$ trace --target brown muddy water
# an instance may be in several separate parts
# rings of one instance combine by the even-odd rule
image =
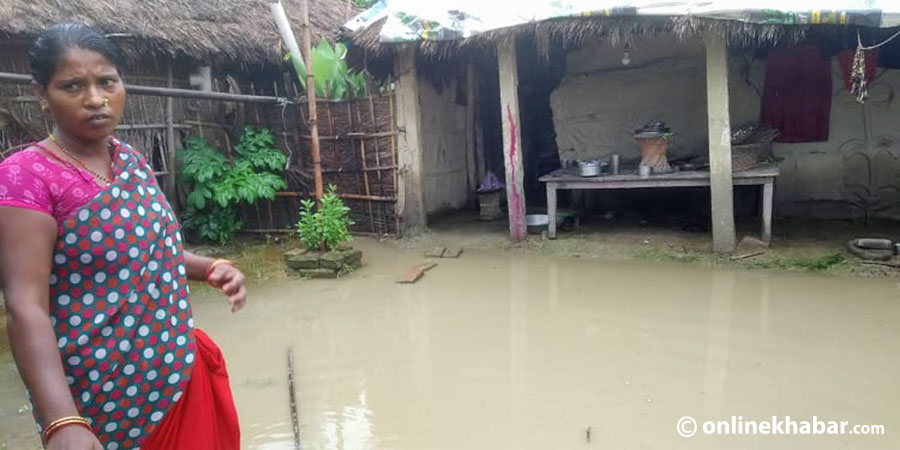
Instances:
[[[395,285],[395,278],[422,259],[421,254],[362,239],[366,267],[339,281],[299,281],[277,276],[253,283],[250,307],[235,316],[228,313],[222,299],[206,288],[194,289],[195,321],[221,345],[228,361],[246,449],[293,449],[286,378],[286,349],[293,347],[303,448],[328,450],[521,449],[900,449],[900,285],[890,280],[864,280],[766,272],[717,271],[705,268],[563,259],[468,250],[457,260],[442,260],[415,285]],[[789,416],[796,421],[848,421],[852,425],[884,425],[885,435],[749,436],[679,436],[675,424],[686,415],[702,421],[767,420]],[[0,448],[21,449],[39,448],[6,342],[0,341]]]

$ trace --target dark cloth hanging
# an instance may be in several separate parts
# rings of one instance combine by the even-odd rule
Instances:
[[[761,122],[778,130],[780,134],[776,141],[790,143],[827,141],[829,136],[830,115],[832,95],[831,61],[821,48],[809,45],[771,50],[768,56],[765,86],[762,103]]]

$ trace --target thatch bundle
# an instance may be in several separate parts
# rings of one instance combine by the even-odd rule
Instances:
[[[10,37],[27,39],[50,25],[61,22],[73,22],[94,25],[115,36],[127,57],[137,59],[147,52],[178,53],[197,59],[237,60],[245,62],[279,62],[283,55],[279,36],[271,18],[268,0],[202,0],[184,1],[162,0],[4,0],[0,4],[0,39],[4,33]],[[334,37],[349,17],[356,13],[345,0],[310,0],[310,20],[314,38]],[[297,33],[300,25],[299,0],[282,0]]]

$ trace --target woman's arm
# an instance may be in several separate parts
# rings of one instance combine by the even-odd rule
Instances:
[[[19,208],[0,207],[0,283],[4,288],[7,310],[9,340],[19,372],[31,395],[40,418],[46,424],[60,417],[79,415],[67,384],[56,336],[50,321],[49,310],[49,282],[53,249],[56,243],[57,225],[53,218],[43,213]],[[69,426],[54,434],[47,448],[59,448],[63,445],[74,445],[70,448],[99,448],[99,443],[90,431],[78,426]]]
[[[197,255],[185,250],[184,253],[184,259],[188,278],[191,280],[206,282],[207,272],[214,259]]]
[[[228,264],[221,264],[216,266],[211,273],[207,273],[215,260],[197,255],[184,250],[184,258],[188,279],[206,282],[219,289],[228,297],[232,312],[236,312],[243,308],[246,303],[247,291],[245,285],[245,277],[241,271],[232,265]]]

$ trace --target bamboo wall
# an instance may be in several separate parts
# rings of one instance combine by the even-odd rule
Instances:
[[[398,235],[400,231],[399,217],[395,214],[396,208],[398,179],[396,109],[393,94],[354,99],[341,102],[319,101],[317,105],[323,180],[324,186],[335,185],[340,195],[351,209],[351,216],[356,223],[353,230],[358,233],[369,233],[379,235]],[[308,130],[307,104],[303,101],[299,106],[303,136],[301,149],[305,167],[311,167]]]
[[[245,125],[268,129],[277,137],[277,146],[289,155],[289,164],[285,175],[288,187],[273,200],[242,207],[242,219],[249,231],[264,232],[292,229],[298,220],[301,199],[313,197],[307,103],[284,105],[172,98],[172,118],[168,117],[167,98],[132,94],[128,99],[124,116],[116,132],[117,137],[144,153],[174,205],[178,206],[187,194],[185,187],[178,184],[170,187],[168,175],[175,165],[170,156],[182,148],[186,138],[193,136],[203,137],[213,146],[230,155]],[[395,213],[397,180],[396,123],[393,96],[377,96],[336,103],[319,101],[319,125],[325,185],[334,184],[347,205],[355,222],[352,231],[358,234],[399,235],[399,219]],[[29,85],[0,82],[0,160],[36,140],[44,139],[52,125],[42,114]],[[230,93],[298,98],[297,86],[289,76],[261,67],[239,65],[213,68],[213,90]],[[197,64],[190,61],[177,61],[170,68],[169,60],[152,57],[123,69],[126,84],[189,89],[189,71]],[[26,43],[0,42],[0,71],[28,74]],[[175,148],[170,151],[167,140],[167,121],[171,121],[175,136]]]

